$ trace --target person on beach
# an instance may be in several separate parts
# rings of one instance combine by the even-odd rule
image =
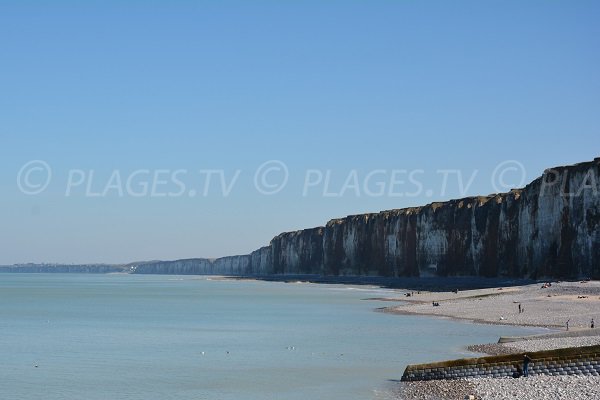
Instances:
[[[566,321],[566,330],[569,331],[569,325],[570,319]]]
[[[595,325],[594,323],[594,319],[592,318],[591,322],[590,327],[591,328],[593,329]]]
[[[519,302],[518,307],[518,311],[520,315],[522,309],[521,306],[521,305]]]
[[[529,363],[531,362],[531,358],[526,354],[525,353],[523,360],[523,375],[524,377],[528,377],[528,373]]]

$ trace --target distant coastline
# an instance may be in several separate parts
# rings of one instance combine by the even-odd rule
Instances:
[[[128,268],[123,265],[99,264],[41,264],[27,263],[29,264],[0,265],[0,273],[96,273],[98,274],[120,272],[128,272]]]

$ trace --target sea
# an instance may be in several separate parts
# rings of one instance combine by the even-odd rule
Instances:
[[[392,399],[407,364],[474,356],[464,348],[469,344],[496,342],[499,336],[531,334],[533,329],[467,323],[441,318],[385,314],[374,310],[394,303],[367,299],[382,297],[400,297],[402,292],[374,287],[234,280],[202,276],[103,274],[30,274],[0,273],[0,399],[166,400],[171,399],[251,400],[258,399],[315,400]]]

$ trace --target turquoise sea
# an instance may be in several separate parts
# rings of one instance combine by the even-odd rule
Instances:
[[[463,323],[444,319],[392,315],[374,312],[374,308],[392,304],[362,299],[390,295],[389,290],[368,287],[225,280],[199,276],[55,274],[1,274],[0,282],[0,399],[85,399],[89,400],[244,399],[328,399],[388,399],[407,364],[467,356],[466,345],[496,341],[499,336],[526,333],[527,329]]]

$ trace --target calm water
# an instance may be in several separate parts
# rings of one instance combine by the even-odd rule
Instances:
[[[312,399],[386,399],[395,379],[399,379],[406,364],[470,355],[463,348],[466,344],[495,341],[501,335],[522,334],[525,329],[469,324],[440,319],[389,315],[373,312],[373,308],[389,304],[360,299],[390,294],[381,289],[352,288],[340,286],[216,280],[203,277],[54,274],[0,274],[0,399],[162,399]]]

